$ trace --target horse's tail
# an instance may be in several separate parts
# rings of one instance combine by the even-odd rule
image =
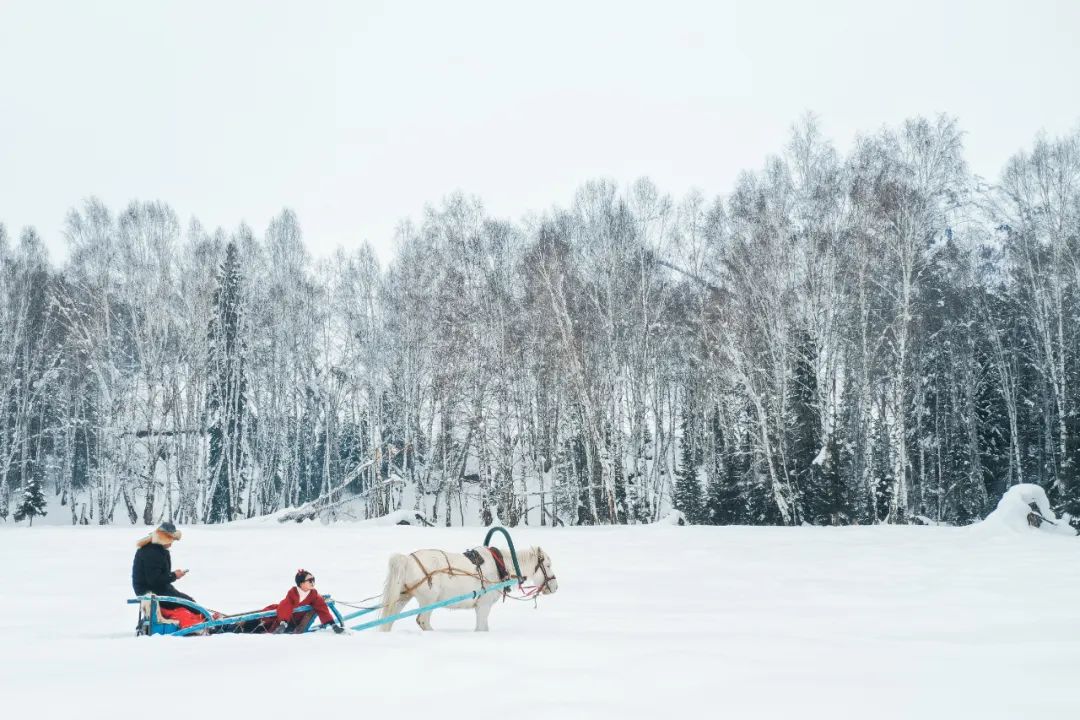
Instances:
[[[401,598],[401,593],[404,583],[408,560],[407,556],[399,554],[392,554],[389,560],[387,576],[385,582],[382,597],[382,607],[381,618],[385,619],[395,613],[398,604]],[[383,631],[390,631],[392,623],[386,623],[378,628]]]

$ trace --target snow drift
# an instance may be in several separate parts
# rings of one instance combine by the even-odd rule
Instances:
[[[1034,530],[1046,533],[1073,536],[1077,534],[1070,524],[1068,515],[1058,518],[1052,510],[1045,492],[1042,487],[1034,484],[1018,484],[1008,489],[999,502],[996,509],[988,516],[981,525],[987,528],[998,528],[1021,533],[1028,533]]]

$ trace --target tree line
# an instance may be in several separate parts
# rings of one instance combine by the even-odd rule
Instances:
[[[163,202],[134,202],[117,213],[93,198],[70,212],[64,230],[69,257],[55,268],[33,227],[12,238],[0,224],[0,517],[19,519],[45,513],[47,495],[76,523],[226,522],[310,503],[331,517],[374,517],[405,508],[437,524],[563,525],[655,522],[673,507],[697,524],[968,523],[987,515],[1006,488],[1021,482],[1042,484],[1057,509],[1080,518],[1080,189],[1080,131],[1018,151],[993,183],[970,175],[955,120],[916,118],[859,138],[845,155],[822,136],[812,116],[795,125],[786,148],[719,198],[693,192],[675,201],[645,178],[625,187],[599,180],[582,185],[568,206],[538,211],[515,223],[488,215],[479,199],[457,194],[398,227],[396,257],[384,268],[366,243],[315,262],[305,250],[299,219],[286,209],[258,236],[245,224],[230,232],[182,222]]]

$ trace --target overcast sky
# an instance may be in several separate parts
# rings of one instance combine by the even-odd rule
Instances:
[[[959,118],[973,171],[994,178],[1011,153],[1030,145],[1037,131],[1064,134],[1080,122],[1080,2],[892,2],[801,0],[790,2],[447,2],[157,2],[57,2],[0,0],[0,219],[14,235],[25,225],[37,226],[57,263],[66,255],[62,229],[66,210],[95,194],[117,211],[132,199],[161,199],[174,206],[185,226],[192,215],[211,227],[249,222],[258,234],[284,206],[296,210],[314,256],[368,239],[385,261],[392,257],[394,226],[457,189],[480,196],[491,214],[517,220],[524,212],[568,204],[581,182],[603,176],[625,184],[645,174],[674,196],[696,187],[710,196],[729,192],[739,170],[760,168],[766,155],[783,149],[791,124],[809,109],[819,114],[826,134],[845,150],[855,135],[918,114],[951,113]]]

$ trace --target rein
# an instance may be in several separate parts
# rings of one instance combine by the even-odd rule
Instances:
[[[522,593],[521,597],[510,596],[508,591],[504,593],[504,600],[508,597],[509,599],[519,601],[527,601],[532,600],[534,603],[534,607],[537,607],[537,599],[549,585],[550,582],[557,579],[555,575],[548,575],[546,570],[543,565],[543,557],[542,552],[538,554],[537,564],[533,572],[539,571],[544,576],[544,581],[539,585],[525,587],[523,579],[520,579],[518,586]]]
[[[549,576],[543,564],[544,558],[542,551],[538,551],[536,567],[532,570],[534,574],[538,571],[543,575],[544,579],[540,585],[524,586],[524,578],[518,577],[518,586],[522,594],[519,598],[509,594],[509,589],[505,590],[503,596],[505,602],[506,598],[517,601],[527,601],[532,600],[535,608],[537,605],[537,599],[548,587],[551,582],[557,579],[554,574]]]

